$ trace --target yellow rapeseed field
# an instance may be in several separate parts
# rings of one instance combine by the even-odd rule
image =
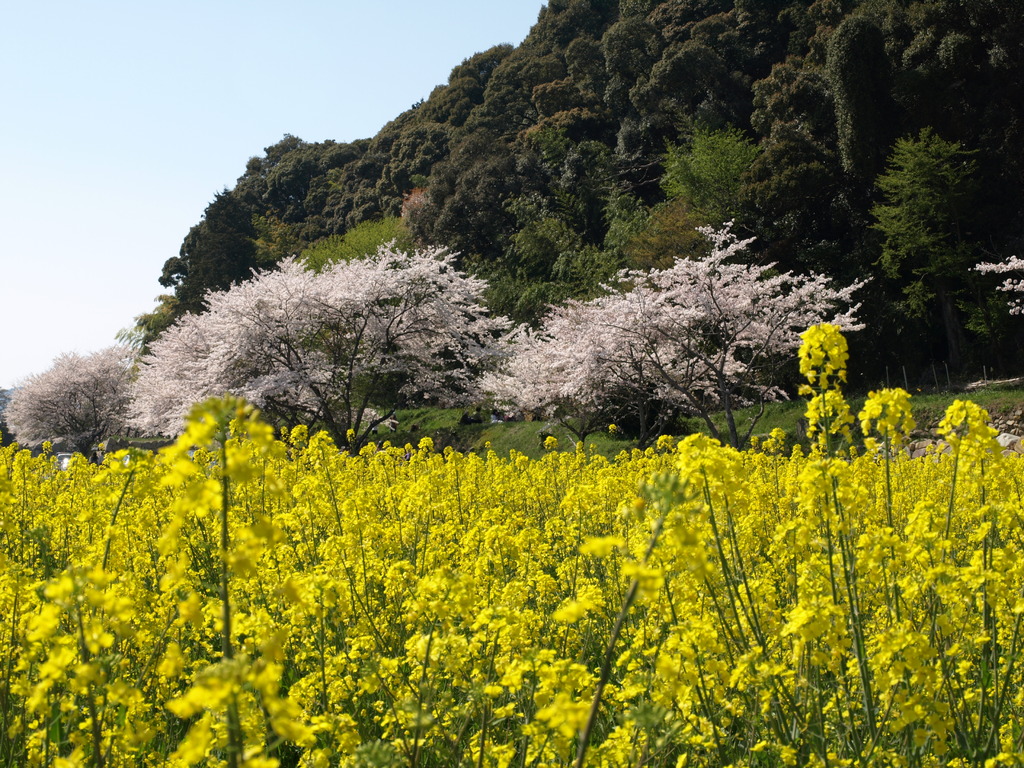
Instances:
[[[225,399],[198,406],[182,439],[159,453],[121,453],[97,467],[77,459],[60,472],[52,456],[0,450],[0,765],[9,766],[567,766],[992,766],[1024,763],[1024,590],[1024,509],[1021,461],[1003,456],[981,409],[956,402],[941,424],[949,451],[913,461],[897,448],[912,424],[909,396],[898,390],[873,393],[858,418],[869,443],[853,449],[845,436],[854,419],[841,395],[847,348],[837,328],[817,325],[805,334],[801,356],[815,449],[788,451],[778,436],[742,453],[697,435],[608,460],[585,450],[549,453],[542,459],[434,451],[430,442],[350,455],[301,428],[279,437],[241,402]]]

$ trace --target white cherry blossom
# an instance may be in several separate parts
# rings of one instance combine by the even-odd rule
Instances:
[[[29,376],[13,393],[4,415],[9,428],[20,444],[35,447],[48,440],[66,442],[75,450],[86,454],[91,446],[108,437],[122,432],[127,424],[131,387],[132,353],[124,347],[113,346],[89,355],[66,353],[56,358],[48,371]]]
[[[358,447],[397,404],[414,399],[445,404],[457,401],[472,391],[479,367],[493,354],[496,339],[507,327],[506,321],[489,317],[481,303],[485,283],[456,270],[453,255],[439,248],[404,254],[384,246],[371,258],[334,264],[318,272],[308,271],[296,259],[285,259],[275,270],[256,273],[251,280],[207,297],[207,311],[183,318],[157,339],[140,366],[134,416],[140,429],[174,435],[183,428],[182,418],[193,402],[228,392],[244,396],[286,424],[317,424],[327,429],[338,442]]]

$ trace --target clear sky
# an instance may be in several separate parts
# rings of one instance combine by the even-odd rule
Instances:
[[[521,43],[545,2],[541,0],[293,0],[287,4],[262,0],[179,0],[168,2],[51,0],[7,0],[0,29],[0,369],[0,389],[12,386],[29,374],[43,372],[60,352],[90,353],[114,343],[116,332],[155,306],[161,269],[220,189],[233,187],[248,160],[289,133],[308,141],[349,141],[373,136],[385,123],[430,93],[463,59],[499,43]]]

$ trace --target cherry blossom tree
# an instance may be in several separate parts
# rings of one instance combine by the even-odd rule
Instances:
[[[856,319],[852,296],[865,282],[837,288],[822,274],[776,273],[774,263],[758,265],[742,261],[752,239],[738,240],[728,223],[720,229],[700,228],[712,246],[708,257],[678,260],[671,268],[647,272],[629,271],[620,274],[622,289],[608,302],[617,305],[619,330],[637,347],[660,377],[665,397],[673,399],[680,408],[703,419],[712,435],[738,447],[747,442],[767,402],[785,395],[776,383],[780,364],[790,359],[800,343],[799,333],[814,323],[831,322],[848,331],[864,327]],[[760,406],[742,435],[736,423],[736,408],[753,404]],[[713,417],[717,411],[724,414],[727,434],[721,435]]]
[[[456,270],[453,255],[436,248],[405,254],[385,245],[373,257],[329,265],[316,274],[294,259],[284,260],[276,270],[256,273],[251,280],[207,296],[207,311],[184,317],[152,343],[149,354],[142,360],[136,389],[135,422],[142,430],[173,435],[182,429],[182,418],[192,403],[225,392],[243,396],[286,424],[311,423],[326,428],[337,442],[357,449],[399,403],[415,398],[447,404],[471,393],[480,367],[490,359],[508,322],[489,316],[481,304],[485,283]]]
[[[1010,313],[1015,315],[1024,314],[1024,273],[1024,260],[1017,256],[1011,256],[1001,262],[991,263],[986,262],[977,264],[975,270],[982,273],[1003,274],[1012,273],[1017,277],[1007,277],[1002,284],[997,287],[1000,291],[1019,295],[1009,297],[1008,302]]]
[[[46,441],[67,442],[74,450],[85,453],[95,444],[105,438],[123,431],[128,423],[133,355],[126,347],[114,346],[89,355],[65,353],[55,359],[50,369],[42,373],[31,375],[14,390],[4,414],[10,431],[21,444],[34,447]]]
[[[562,420],[579,438],[628,405],[648,428],[663,426],[652,416],[669,414],[669,406],[704,419],[712,435],[736,446],[746,443],[767,402],[785,395],[777,385],[777,370],[800,344],[799,333],[812,324],[828,321],[850,330],[860,328],[850,299],[863,282],[836,289],[825,276],[775,272],[774,264],[754,265],[742,261],[751,240],[738,240],[727,224],[721,229],[700,229],[712,246],[708,257],[679,260],[667,270],[625,271],[607,294],[590,301],[553,309],[539,332],[523,334],[501,372],[486,378],[483,387],[497,397]],[[737,407],[760,404],[742,435],[735,419]],[[721,434],[714,416],[723,412],[727,429]]]
[[[652,368],[619,323],[609,314],[607,300],[583,302],[573,300],[551,309],[539,331],[522,329],[513,340],[513,350],[502,368],[484,375],[480,387],[496,400],[556,421],[566,428],[582,443],[590,434],[622,418],[629,418],[638,425],[640,444],[648,442],[663,426],[670,412],[658,400],[659,383]]]

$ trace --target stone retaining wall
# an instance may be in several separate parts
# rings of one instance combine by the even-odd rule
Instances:
[[[990,412],[990,424],[1000,432],[997,439],[1002,447],[1004,455],[1017,454],[1024,454],[1024,404],[1006,409]],[[937,426],[924,430],[919,429],[912,432],[906,449],[911,458],[920,458],[931,452],[943,453],[949,450],[948,444],[941,440]]]

